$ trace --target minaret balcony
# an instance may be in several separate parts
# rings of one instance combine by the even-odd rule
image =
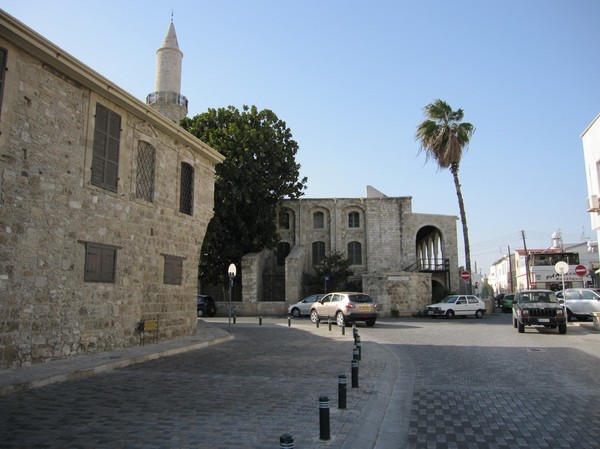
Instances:
[[[162,91],[156,91],[158,92],[153,92],[147,95],[146,100],[146,104],[150,105],[159,104],[171,104],[181,106],[187,109],[188,105],[188,101],[186,97],[176,92]]]

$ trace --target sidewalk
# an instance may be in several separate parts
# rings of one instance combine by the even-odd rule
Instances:
[[[160,358],[198,349],[228,341],[234,338],[231,334],[199,319],[197,335],[183,338],[147,344],[118,350],[37,364],[29,366],[5,370],[0,370],[0,396],[10,393],[23,391],[63,381],[79,379],[96,374]]]

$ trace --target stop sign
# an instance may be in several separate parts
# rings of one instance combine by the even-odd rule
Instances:
[[[585,276],[587,273],[587,269],[585,266],[581,265],[577,265],[575,269],[575,273],[580,276]]]
[[[467,271],[462,271],[460,275],[463,280],[467,280],[470,279],[470,273]]]

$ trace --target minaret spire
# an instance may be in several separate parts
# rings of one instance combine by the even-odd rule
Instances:
[[[177,123],[187,115],[188,107],[188,99],[180,93],[182,64],[183,53],[180,51],[175,30],[172,10],[171,17],[171,21],[161,47],[157,51],[156,79],[155,84],[155,91],[147,96],[146,103],[156,110]]]

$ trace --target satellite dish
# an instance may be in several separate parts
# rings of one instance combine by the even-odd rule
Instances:
[[[560,261],[555,264],[555,271],[559,274],[563,275],[569,272],[569,265],[565,262],[564,261]]]

